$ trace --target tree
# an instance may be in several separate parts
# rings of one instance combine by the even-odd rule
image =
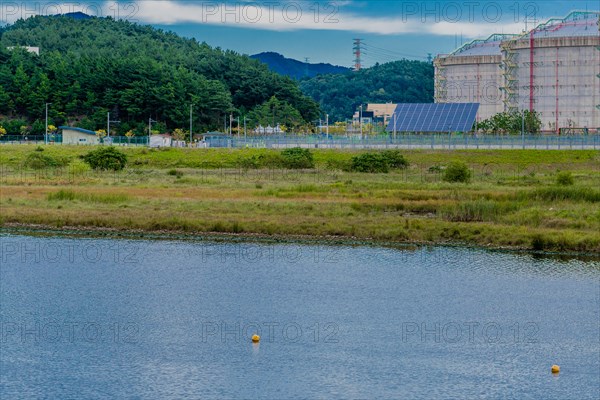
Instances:
[[[103,138],[107,136],[107,134],[106,130],[102,129],[100,129],[95,131],[97,138],[98,136],[99,141],[102,141]]]
[[[175,140],[180,141],[181,141],[185,140],[187,132],[182,129],[178,128],[173,131],[172,136]]]
[[[477,130],[484,133],[509,134],[520,134],[523,129],[523,124],[526,133],[538,133],[541,129],[541,120],[539,114],[534,109],[533,113],[527,110],[524,111],[504,112],[493,115],[490,119],[484,120],[477,123]]]
[[[0,137],[4,136],[5,134],[6,136],[7,131],[4,127],[0,125]]]
[[[284,125],[288,127],[297,128],[304,124],[304,121],[299,111],[285,101],[280,101],[277,97],[273,96],[266,102],[261,105],[254,108],[249,115],[250,119],[258,125],[275,127],[277,124]]]
[[[131,138],[135,136],[135,134],[133,130],[130,130],[126,132],[125,135],[128,139],[128,140],[129,145],[131,141]]]
[[[119,110],[119,119],[130,128],[147,122],[149,116],[166,124],[162,131],[169,131],[187,121],[189,103],[195,104],[194,123],[200,131],[222,127],[223,115],[245,113],[264,103],[274,96],[298,111],[304,124],[319,116],[319,105],[300,90],[297,82],[270,71],[266,65],[234,52],[214,49],[205,44],[148,26],[143,26],[122,20],[96,18],[81,20],[65,17],[49,17],[38,16],[18,21],[3,29],[0,38],[0,114],[23,120],[29,125],[42,116],[45,102],[52,102],[52,117],[54,121],[67,120],[71,124],[95,131],[105,124],[107,111]],[[5,47],[24,45],[28,43],[41,43],[45,51],[39,57],[17,49],[6,53]]]

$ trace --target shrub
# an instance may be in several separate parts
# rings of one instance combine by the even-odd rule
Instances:
[[[574,184],[574,178],[571,173],[572,172],[565,171],[557,173],[556,182],[558,185],[565,186],[570,186]]]
[[[313,155],[310,150],[297,147],[283,150],[281,154],[283,161],[283,167],[290,169],[313,169],[315,166]]]
[[[352,158],[351,170],[356,172],[371,173],[388,173],[390,168],[388,163],[384,157],[379,153],[366,153],[359,155]]]
[[[127,164],[127,156],[116,148],[112,146],[107,147],[102,147],[92,151],[83,156],[83,160],[89,164],[93,169],[121,171]]]
[[[471,172],[466,164],[462,162],[452,162],[445,170],[443,176],[443,180],[447,182],[458,183],[468,183],[471,178]]]
[[[28,155],[24,162],[24,166],[34,169],[40,169],[58,167],[59,163],[55,158],[51,156],[38,151],[34,151],[34,152]]]
[[[403,169],[407,168],[409,164],[402,154],[397,150],[388,150],[381,152],[381,154],[388,164],[390,169]]]
[[[403,169],[408,167],[409,163],[398,150],[388,150],[374,153],[364,153],[358,156],[353,157],[351,161],[350,170],[355,172],[378,173],[386,173],[393,169]]]

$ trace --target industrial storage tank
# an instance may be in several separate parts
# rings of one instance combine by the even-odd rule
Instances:
[[[504,111],[510,112],[527,110],[539,112],[543,131],[558,133],[584,133],[588,131],[597,132],[600,127],[600,12],[576,11],[563,18],[550,20],[527,32],[516,35],[495,34],[484,40],[475,40],[461,47],[449,55],[441,55],[435,58],[435,102],[442,103],[476,102],[481,104],[477,122]]]
[[[520,36],[502,42],[502,65],[505,96],[504,94],[505,111],[535,110],[540,114],[543,130],[559,133],[577,128],[584,132],[589,128],[600,128],[600,47],[599,12],[573,12],[563,19],[553,19]]]
[[[496,114],[504,111],[504,94],[502,90],[504,83],[504,76],[500,67],[502,60],[501,44],[503,40],[517,37],[517,35],[495,34],[484,40],[475,40],[464,45],[448,55],[440,55],[434,60],[435,70],[435,103],[479,103],[480,106],[476,121],[486,120]]]

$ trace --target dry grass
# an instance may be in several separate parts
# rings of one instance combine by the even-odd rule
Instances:
[[[142,168],[131,168],[120,173],[102,173],[68,174],[61,170],[41,171],[24,171],[7,164],[0,177],[0,223],[38,224],[55,227],[114,228],[120,230],[135,230],[195,233],[217,232],[339,237],[365,240],[440,243],[452,242],[486,246],[600,253],[600,210],[598,206],[600,175],[598,152],[522,152],[522,160],[541,158],[528,169],[516,170],[512,163],[519,153],[487,152],[422,152],[407,152],[407,158],[413,165],[409,170],[390,174],[361,174],[327,170],[301,171],[179,168],[181,174],[171,175],[167,173],[172,166],[162,159],[147,162]],[[442,183],[439,174],[428,170],[433,163],[444,164],[460,156],[466,157],[475,173],[471,185]],[[550,155],[565,165],[569,165],[575,179],[575,186],[559,187],[554,184],[558,168]],[[327,157],[342,158],[353,153],[328,151],[315,154],[317,162],[323,164]],[[135,148],[134,157],[158,157],[168,153],[170,161],[184,153],[170,152],[143,153]],[[3,145],[0,149],[0,161],[27,155],[20,146],[12,156]],[[240,155],[229,150],[214,152],[232,159]],[[79,149],[66,148],[63,157],[77,156]],[[480,160],[496,160],[495,168],[490,169],[490,163]]]

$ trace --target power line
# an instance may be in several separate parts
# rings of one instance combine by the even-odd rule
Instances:
[[[388,55],[392,57],[414,58],[419,59],[426,59],[427,57],[419,55],[404,53],[393,50],[386,49],[368,44],[369,43],[362,42],[365,51],[374,53],[382,55]]]

